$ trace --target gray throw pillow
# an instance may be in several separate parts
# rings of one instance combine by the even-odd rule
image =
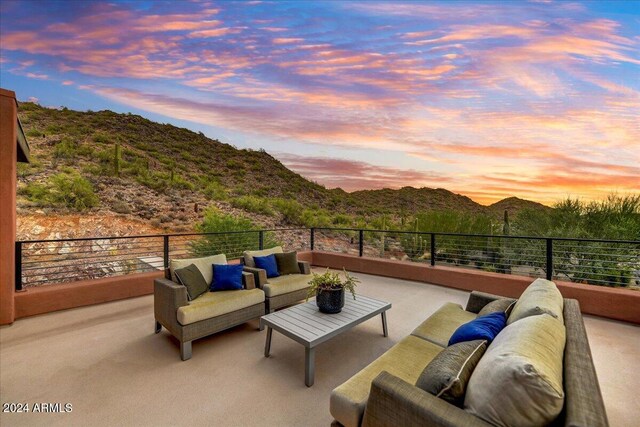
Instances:
[[[484,306],[478,313],[478,317],[496,312],[504,312],[508,318],[517,300],[509,298],[500,298],[489,303]]]
[[[274,253],[275,256],[279,274],[281,275],[296,274],[300,274],[300,269],[298,265],[297,256],[297,251],[281,253]]]
[[[190,264],[189,266],[175,270],[174,273],[178,281],[178,283],[186,287],[189,300],[193,300],[209,290],[209,286],[198,268],[195,264]]]
[[[466,388],[473,371],[487,349],[487,340],[476,340],[458,343],[450,346],[439,353],[425,368],[416,382],[416,386],[457,406],[463,406]]]

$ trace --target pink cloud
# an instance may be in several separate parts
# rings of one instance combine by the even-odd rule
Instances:
[[[413,186],[418,187],[443,185],[441,184],[451,180],[447,177],[433,173],[400,168],[383,167],[365,162],[323,157],[309,157],[280,153],[276,156],[289,168],[314,181],[331,188],[341,188],[346,191],[353,191],[366,189],[399,188],[406,186]]]

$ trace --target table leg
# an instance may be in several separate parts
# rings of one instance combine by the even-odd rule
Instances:
[[[273,331],[271,327],[267,327],[267,331],[265,347],[264,354],[265,358],[270,356],[270,351],[272,335],[272,331]]]
[[[315,369],[315,348],[305,347],[305,383],[307,387],[311,387],[314,383]]]
[[[381,314],[382,319],[383,333],[384,337],[388,337],[388,329],[387,324],[386,313],[384,310]]]

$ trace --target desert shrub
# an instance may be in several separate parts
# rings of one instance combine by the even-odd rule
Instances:
[[[24,134],[28,137],[42,137],[43,135],[43,134],[40,130],[36,129],[30,129]]]
[[[45,133],[48,134],[57,134],[61,133],[64,129],[63,126],[62,126],[58,124],[49,124],[45,129]]]
[[[51,183],[50,194],[51,199],[54,203],[58,203],[70,208],[80,211],[96,206],[99,201],[94,192],[92,184],[78,173],[73,171],[55,174],[50,178]]]
[[[273,211],[267,199],[262,198],[248,195],[250,196],[243,196],[231,199],[231,205],[237,208],[243,209],[249,212],[266,215],[273,215]]]
[[[331,226],[331,217],[327,211],[322,209],[303,209],[300,215],[299,223],[295,224],[307,227],[327,227]]]
[[[64,138],[55,145],[53,152],[55,158],[69,159],[73,159],[78,153],[78,144],[74,141],[68,138]]]
[[[217,181],[209,181],[206,185],[202,191],[207,197],[213,200],[223,200],[227,199],[228,195],[227,190],[222,184]]]
[[[344,214],[339,213],[335,215],[334,215],[331,221],[331,222],[334,226],[343,227],[347,227],[351,226],[353,222],[353,218],[351,216]]]
[[[280,213],[282,214],[284,222],[294,225],[302,225],[302,212],[303,208],[301,204],[295,200],[289,199],[276,198],[272,202],[273,207]]]
[[[43,164],[32,156],[29,163],[20,163],[22,162],[17,163],[17,177],[26,177],[34,174],[42,170]]]
[[[181,176],[176,174],[172,174],[172,179],[170,182],[171,187],[179,189],[189,190],[192,191],[195,189],[195,185],[193,183]]]
[[[94,134],[92,138],[94,142],[99,143],[106,144],[110,144],[113,142],[111,137],[105,133],[99,132],[94,133]]]
[[[23,186],[18,188],[18,194],[24,195],[28,200],[35,203],[40,206],[45,206],[49,203],[47,201],[48,191],[48,187],[43,184],[35,182],[31,182]]]
[[[56,207],[65,207],[80,211],[96,206],[99,201],[98,197],[95,195],[92,184],[77,172],[72,170],[68,170],[54,175],[44,184],[36,183],[30,183],[21,191],[27,198],[41,206]]]

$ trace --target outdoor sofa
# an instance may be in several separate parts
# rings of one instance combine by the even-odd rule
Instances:
[[[479,292],[471,292],[465,310],[459,304],[447,303],[428,318],[410,334],[373,362],[332,391],[330,401],[330,410],[335,420],[333,425],[343,425],[347,427],[368,426],[436,426],[485,427],[493,425],[536,425],[531,423],[490,423],[473,414],[467,406],[467,399],[473,385],[475,396],[490,395],[486,398],[489,402],[502,400],[501,394],[508,397],[528,382],[517,379],[514,387],[510,387],[508,379],[493,384],[493,395],[480,378],[474,383],[474,376],[478,372],[482,358],[486,358],[494,344],[503,345],[504,339],[498,344],[500,335],[523,320],[518,320],[504,328],[488,346],[484,354],[472,372],[467,384],[464,405],[451,403],[415,385],[423,378],[423,369],[443,350],[458,327],[476,318],[483,307],[501,297]],[[563,299],[558,290],[560,312],[564,322],[564,349],[557,347],[556,371],[560,371],[558,386],[563,388],[564,400],[555,401],[555,410],[560,412],[549,425],[580,427],[603,427],[608,425],[606,414],[578,301],[573,299]],[[525,334],[516,338],[537,353],[540,347],[545,347],[544,340],[539,340],[533,345],[533,340]],[[548,313],[529,317],[528,324],[544,320],[557,326],[557,322]],[[497,406],[496,413],[510,410],[508,406],[492,403]],[[515,402],[525,402],[525,408],[532,405],[532,399],[519,399]],[[486,372],[499,364],[486,362]],[[500,352],[492,352],[500,358],[505,355],[502,348]],[[526,367],[524,376],[528,376],[529,372]]]
[[[250,273],[254,274],[256,286],[265,292],[266,313],[270,313],[280,308],[291,305],[306,298],[309,287],[309,281],[311,280],[310,263],[303,261],[297,261],[299,272],[298,274],[293,274],[281,275],[277,277],[268,278],[265,269],[256,268],[254,257],[260,257],[275,254],[283,254],[283,249],[280,245],[269,249],[250,251],[244,251],[242,261],[245,266],[244,271]]]
[[[211,283],[213,274],[212,264],[227,264],[226,256],[221,254],[207,257],[187,259],[171,260],[169,268],[164,279],[156,279],[154,283],[154,298],[155,332],[159,333],[163,325],[180,343],[181,360],[189,360],[192,355],[192,341],[252,320],[260,318],[265,312],[265,296],[262,290],[255,288],[254,275],[249,273],[242,272],[243,289],[212,292],[206,292],[189,302],[186,286],[177,283],[174,271],[192,264],[196,265],[203,275],[207,283]]]

